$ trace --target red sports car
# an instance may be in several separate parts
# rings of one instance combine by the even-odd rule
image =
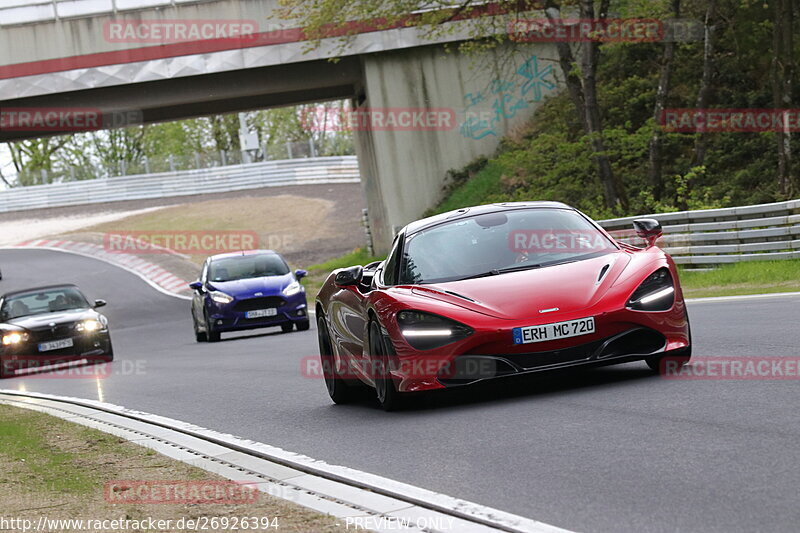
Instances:
[[[326,281],[316,301],[319,345],[326,386],[334,403],[344,403],[353,397],[353,388],[365,384],[375,388],[379,402],[387,410],[397,409],[411,393],[464,385],[483,380],[582,365],[608,365],[643,359],[655,371],[669,364],[677,368],[690,360],[692,335],[674,261],[654,244],[662,232],[659,222],[649,219],[635,220],[633,229],[648,244],[641,248],[614,240],[606,231],[578,210],[554,201],[498,204],[462,209],[414,222],[397,233],[387,260],[333,271]]]

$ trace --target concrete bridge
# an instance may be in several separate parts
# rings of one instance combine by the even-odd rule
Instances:
[[[336,38],[325,39],[319,48],[309,51],[302,30],[272,18],[277,0],[0,0],[0,111],[6,112],[0,142],[41,136],[43,132],[7,119],[29,110],[92,109],[113,117],[135,117],[134,122],[147,123],[337,99],[349,99],[362,114],[354,116],[359,162],[377,250],[386,251],[396,228],[418,217],[440,199],[446,172],[495,151],[500,137],[528,118],[541,100],[559,88],[552,45],[514,45],[478,56],[446,50],[446,46],[468,38],[470,21],[452,21],[453,31],[433,43],[414,28],[377,29],[365,24],[344,51]],[[67,126],[48,129],[48,135],[70,131]]]

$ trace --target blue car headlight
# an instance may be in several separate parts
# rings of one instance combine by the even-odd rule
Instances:
[[[234,299],[233,297],[223,292],[219,291],[210,291],[208,294],[213,301],[220,304],[227,304],[231,303]]]
[[[293,281],[283,290],[283,294],[288,297],[297,294],[303,290],[303,286],[297,281]]]

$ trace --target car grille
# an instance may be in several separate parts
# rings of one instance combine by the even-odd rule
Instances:
[[[286,303],[286,300],[281,297],[274,296],[251,298],[239,301],[235,305],[233,309],[238,312],[243,312],[263,309],[283,307]]]
[[[64,324],[60,324],[54,327],[45,326],[28,330],[30,335],[30,340],[34,342],[43,342],[51,340],[56,340],[71,337],[74,333],[75,322]]]
[[[654,330],[640,327],[631,329],[610,337],[579,345],[552,351],[511,354],[482,354],[467,353],[456,358],[453,365],[440,372],[438,378],[444,385],[454,385],[470,383],[478,380],[502,376],[545,368],[584,362],[598,362],[628,355],[644,356],[662,351],[666,343],[665,336]]]

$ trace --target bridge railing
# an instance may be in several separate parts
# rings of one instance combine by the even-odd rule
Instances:
[[[638,218],[654,218],[662,224],[664,234],[657,244],[673,256],[677,264],[694,265],[709,265],[754,260],[800,259],[800,199],[783,202],[729,208],[678,212],[637,216],[600,221],[599,224],[620,240],[636,245],[643,245],[642,240],[636,237],[632,229],[632,221]]]
[[[23,187],[0,191],[0,212],[19,211],[32,209],[144,199],[224,192],[273,186],[331,183],[353,183],[361,181],[356,156],[340,156],[276,161],[194,170],[90,180]]]
[[[87,16],[153,7],[165,7],[197,0],[149,0],[145,2],[138,0],[74,0],[0,0],[0,26],[8,26],[48,21],[83,16]]]

